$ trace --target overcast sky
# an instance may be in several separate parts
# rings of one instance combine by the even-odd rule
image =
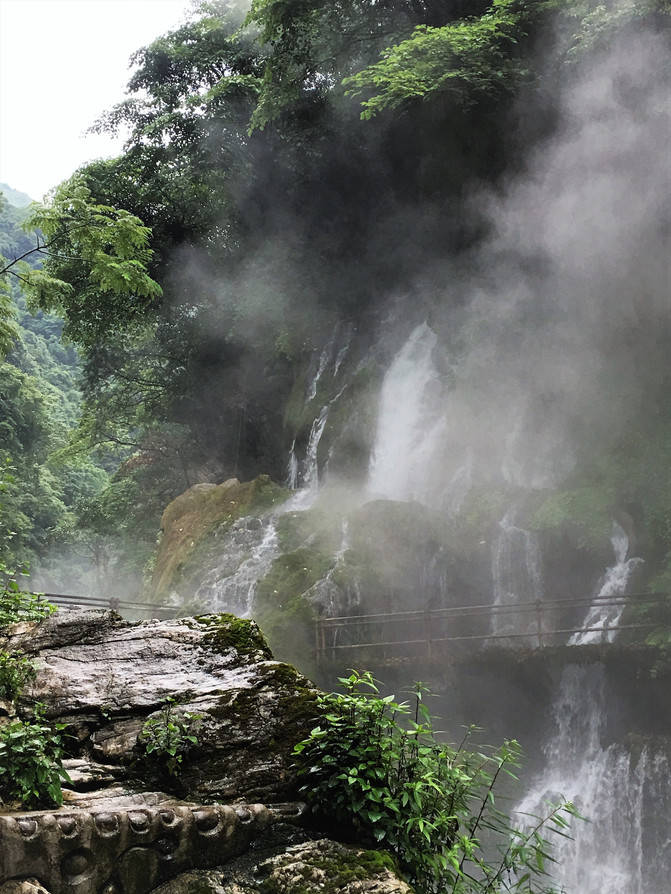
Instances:
[[[120,154],[121,146],[107,137],[83,134],[103,111],[122,99],[129,75],[128,60],[133,52],[180,23],[191,6],[190,0],[0,0],[0,181],[37,199],[88,160]]]

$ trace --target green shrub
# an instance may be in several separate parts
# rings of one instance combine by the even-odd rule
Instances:
[[[158,716],[148,718],[143,725],[138,737],[144,758],[172,776],[178,775],[181,763],[191,748],[198,744],[197,732],[201,716],[187,712],[175,713],[175,700],[169,697]]]
[[[0,652],[0,698],[14,702],[26,684],[35,679],[36,673],[34,665],[32,661],[19,652],[14,653]]]
[[[40,595],[21,590],[13,572],[7,569],[4,563],[0,562],[0,628],[21,621],[40,621],[52,614],[56,610],[56,606],[46,600]]]
[[[487,754],[471,752],[460,746],[456,748],[438,742],[423,698],[428,691],[421,683],[415,686],[415,704],[412,711],[407,703],[396,703],[393,696],[382,697],[370,673],[354,674],[340,680],[347,692],[322,696],[323,722],[294,748],[300,774],[306,776],[301,791],[317,813],[350,829],[351,837],[364,846],[384,847],[396,856],[404,873],[421,894],[470,894],[505,891],[529,894],[549,891],[545,866],[550,857],[548,842],[540,834],[547,825],[560,835],[567,835],[568,816],[578,814],[570,803],[549,807],[547,816],[536,821],[529,832],[514,828],[508,815],[497,807],[494,791],[504,775],[513,777],[520,758],[520,747],[514,740]]]
[[[64,728],[64,724],[56,724],[54,728],[44,722],[38,712],[32,722],[15,720],[0,726],[0,794],[4,800],[18,799],[26,807],[31,808],[43,805],[60,805],[63,801],[61,782],[71,780],[62,764],[63,749],[60,731]]]

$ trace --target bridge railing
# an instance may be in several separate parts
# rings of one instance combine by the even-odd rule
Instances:
[[[566,645],[575,634],[596,634],[604,637],[615,632],[653,630],[654,624],[633,622],[610,624],[606,621],[585,625],[585,618],[593,608],[610,610],[619,615],[624,608],[632,605],[650,607],[668,603],[668,596],[645,594],[594,598],[578,597],[523,602],[515,604],[489,604],[316,619],[315,625],[315,643],[318,662],[341,661],[346,653],[355,655],[365,651],[379,658],[409,657],[422,651],[427,658],[445,651],[448,646],[455,648],[462,646],[521,647],[527,650],[541,649],[550,645]],[[568,616],[579,614],[581,609],[583,620],[580,625],[565,622]]]
[[[63,609],[111,609],[123,615],[130,615],[149,618],[164,619],[175,617],[179,611],[179,607],[163,604],[151,604],[113,597],[99,597],[86,595],[82,596],[69,594],[55,593],[41,593],[35,595]]]

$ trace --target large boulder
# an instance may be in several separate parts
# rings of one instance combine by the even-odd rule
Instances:
[[[256,623],[228,615],[129,623],[113,612],[59,612],[41,623],[19,623],[0,631],[0,651],[22,653],[35,662],[38,676],[16,703],[0,702],[0,718],[30,717],[38,700],[44,719],[64,725],[68,754],[65,764],[72,779],[61,806],[28,811],[13,803],[0,806],[0,894],[243,894],[257,890],[304,894],[310,892],[405,894],[410,890],[394,875],[389,858],[319,840],[313,843],[304,805],[296,799],[298,783],[292,760],[293,745],[308,734],[318,714],[317,690],[291,666],[275,661]],[[196,740],[177,766],[171,766],[169,752],[147,755],[141,730],[181,721]]]
[[[296,777],[291,768],[293,746],[311,729],[316,712],[316,689],[291,666],[273,660],[265,639],[254,622],[227,615],[212,615],[187,619],[130,623],[112,612],[58,612],[40,625],[22,624],[9,628],[0,639],[0,650],[19,650],[37,661],[37,678],[18,706],[19,713],[28,711],[30,698],[44,703],[45,718],[63,724],[68,734],[69,768],[76,792],[115,783],[146,788],[148,781],[175,794],[202,801],[241,799],[269,803],[291,799],[296,793]],[[168,765],[144,760],[137,736],[148,719],[160,729],[168,698],[174,701],[173,715],[178,718],[190,715],[197,740],[174,777],[166,771]]]

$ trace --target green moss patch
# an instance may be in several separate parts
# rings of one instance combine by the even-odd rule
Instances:
[[[354,882],[367,880],[391,872],[398,872],[390,855],[376,851],[362,851],[332,844],[321,853],[311,853],[308,859],[297,861],[289,855],[285,858],[280,858],[270,875],[262,881],[258,888],[260,894],[311,894],[316,890],[329,894],[335,894]]]
[[[230,614],[224,614],[200,616],[196,620],[208,630],[203,639],[203,645],[213,651],[221,653],[233,648],[242,656],[258,657],[259,652],[264,659],[272,659],[273,655],[267,641],[255,621],[239,618]]]

